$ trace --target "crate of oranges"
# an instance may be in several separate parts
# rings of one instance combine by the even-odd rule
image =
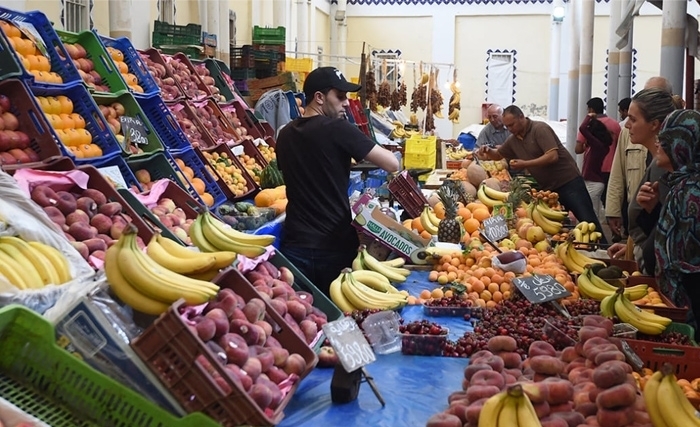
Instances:
[[[53,131],[55,138],[61,143],[61,147],[64,153],[69,156],[78,164],[119,155],[122,149],[104,117],[99,114],[97,106],[85,87],[80,83],[76,83],[57,88],[44,88],[32,86],[31,90]]]
[[[22,12],[0,7],[0,31],[4,40],[9,47],[10,53],[14,58],[16,64],[20,64],[23,77],[38,86],[52,86],[80,82],[81,78],[65,48],[47,17],[40,11]]]
[[[129,89],[137,96],[149,97],[160,93],[160,89],[148,70],[145,64],[129,39],[125,37],[115,39],[104,36],[99,36],[115,66],[124,79]]]
[[[205,164],[192,147],[178,152],[169,153],[168,157],[172,166],[176,171],[180,179],[189,182],[196,192],[199,200],[205,205],[209,207],[216,207],[226,201],[226,196],[217,183],[215,178],[210,171],[212,169]]]

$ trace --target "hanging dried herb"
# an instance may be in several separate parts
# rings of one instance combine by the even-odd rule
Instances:
[[[407,89],[406,85],[403,81],[400,86],[398,91],[399,95],[399,103],[402,107],[407,105]]]
[[[365,74],[366,88],[366,94],[368,98],[369,100],[373,94],[376,95],[377,91],[375,75],[373,71],[367,71],[366,76]]]
[[[427,87],[424,85],[420,85],[415,88],[411,98],[411,103],[410,108],[412,112],[417,112],[418,108],[425,109],[427,105]]]
[[[394,111],[396,111],[400,110],[401,106],[400,99],[400,95],[399,91],[395,89],[392,93],[391,96],[391,104],[390,109]]]
[[[391,87],[388,81],[384,80],[380,85],[377,97],[377,103],[385,108],[390,107],[392,99]]]

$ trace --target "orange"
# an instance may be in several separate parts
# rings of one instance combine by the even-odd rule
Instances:
[[[487,208],[479,208],[477,209],[472,211],[472,217],[476,219],[481,222],[490,217],[492,217],[491,216]]]
[[[471,202],[465,207],[468,209],[472,212],[476,209],[481,208],[485,208],[486,206],[481,203],[475,202]]]
[[[438,202],[433,208],[433,210],[436,216],[440,219],[444,219],[445,217],[445,210],[444,206],[442,202]]]
[[[58,115],[53,114],[51,115],[55,117],[58,116],[60,121],[61,121],[61,128],[64,129],[74,129],[76,128],[74,120],[71,118],[70,114],[62,113]]]
[[[82,151],[77,147],[75,147],[69,146],[68,149],[76,158],[83,158],[84,156]]]
[[[81,152],[83,157],[86,158],[94,157],[92,154],[92,149],[90,144],[82,144],[77,147],[77,149]]]
[[[61,95],[61,96],[56,97],[56,99],[60,105],[61,113],[67,114],[71,114],[73,111],[73,103],[71,99],[65,96]]]
[[[480,221],[474,218],[470,218],[464,221],[464,227],[466,231],[466,232],[471,234],[479,230],[480,225]]]
[[[418,231],[418,232],[422,232],[425,230],[424,229],[420,221],[420,218],[414,218],[411,223],[411,228]]]
[[[194,172],[190,167],[186,166],[185,165],[182,169],[182,171],[186,177],[190,180],[194,178]]]
[[[199,178],[194,177],[196,178],[191,178],[190,181],[192,185],[195,190],[200,196],[205,193],[206,189],[206,186],[204,182]]]
[[[52,114],[59,114],[62,112],[61,109],[61,105],[57,98],[56,97],[49,96],[47,99],[49,111],[48,112]]]
[[[432,237],[432,235],[428,232],[424,230],[420,232],[421,237],[425,239],[431,239]]]
[[[130,86],[133,91],[137,93],[144,93],[144,89],[139,85],[132,85]]]
[[[74,121],[75,127],[77,129],[81,129],[85,128],[86,124],[84,118],[80,115],[76,113],[71,113],[70,116],[73,121]]]
[[[203,192],[200,196],[201,197],[203,202],[209,207],[213,206],[214,202],[214,200],[212,196],[208,193],[207,192]]]
[[[466,208],[463,207],[458,210],[458,215],[464,220],[470,219],[472,216],[472,214],[470,210]]]
[[[49,124],[52,128],[57,130],[60,129],[64,129],[64,121],[62,120],[61,119],[59,115],[51,114],[46,114],[46,117]]]
[[[127,73],[124,77],[125,82],[130,86],[133,85],[138,84],[138,80],[137,80],[136,76],[130,73]]]
[[[92,136],[88,130],[84,129],[76,129],[75,131],[77,135],[77,137],[83,145],[84,144],[91,144],[92,142]]]
[[[116,64],[119,71],[125,78],[128,73],[128,67],[126,63],[122,61],[116,61]]]
[[[55,132],[57,137],[62,144],[68,147],[70,147],[69,140],[64,130],[62,129],[55,129]]]
[[[29,71],[30,69],[30,62],[23,56],[18,54],[19,57],[23,67],[27,70]]]
[[[45,56],[41,55],[36,55],[37,59],[39,63],[39,69],[40,71],[49,72],[51,71],[51,65],[49,61]]]
[[[26,55],[25,57],[26,59],[29,63],[29,69],[31,70],[44,71],[40,68],[40,64],[37,56],[33,55]]]

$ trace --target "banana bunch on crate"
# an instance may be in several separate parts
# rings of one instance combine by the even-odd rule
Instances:
[[[472,151],[468,151],[461,145],[458,147],[451,146],[446,152],[446,155],[449,160],[463,160],[468,157],[472,155]]]
[[[550,235],[557,234],[563,228],[563,221],[565,221],[568,216],[568,212],[554,209],[549,206],[540,200],[534,200],[527,206],[527,215],[534,221],[536,225],[540,226],[544,232]]]
[[[213,216],[209,211],[200,214],[192,224],[189,230],[190,237],[194,245],[203,252],[209,252],[230,251],[251,258],[257,257],[265,253],[266,247],[274,242],[275,237],[270,235],[254,235],[241,232],[232,228]]]
[[[492,426],[497,427],[530,427],[541,426],[538,416],[532,403],[527,395],[523,390],[524,384],[517,384],[506,387],[507,389],[494,395],[486,400],[479,414],[478,425],[480,427]]]
[[[635,286],[625,288],[624,287],[624,282],[614,282],[615,284],[610,283],[595,273],[595,267],[601,266],[601,264],[595,264],[591,266],[584,267],[583,271],[577,279],[577,286],[581,295],[593,300],[601,301],[605,298],[616,293],[620,286],[624,288],[624,293],[631,301],[635,301],[645,297],[648,293],[648,285],[644,284],[640,284]]]
[[[404,128],[404,124],[400,121],[399,120],[395,120],[391,123],[394,127],[390,133],[388,138],[395,139],[404,139],[408,137],[409,136],[407,132]]]
[[[653,425],[656,426],[681,427],[700,427],[700,419],[697,417],[695,408],[683,392],[676,379],[673,366],[669,364],[664,364],[660,371],[655,372],[646,383],[643,390],[643,395],[646,405],[647,412]]]
[[[596,230],[596,225],[593,223],[582,221],[577,224],[573,231],[575,241],[583,243],[594,243],[599,241],[602,237],[602,233]]]
[[[164,237],[158,232],[151,240],[146,247],[148,256],[161,266],[176,273],[181,274],[192,278],[209,281],[215,277],[222,269],[232,265],[238,255],[234,252],[230,251],[208,252],[200,252],[189,249],[180,245],[174,241]]]
[[[371,309],[390,310],[399,309],[407,304],[408,294],[404,291],[400,292],[390,284],[386,277],[373,271],[354,271],[346,269],[331,283],[329,291],[332,300],[341,311],[348,313],[357,310]]]
[[[560,243],[555,250],[556,255],[562,260],[565,266],[569,271],[571,273],[576,273],[583,274],[587,266],[597,264],[604,264],[602,261],[596,260],[585,255],[578,251],[574,246],[571,240],[567,240],[567,241]]]
[[[497,205],[504,204],[507,200],[511,192],[507,192],[496,190],[483,183],[479,187],[477,191],[477,198],[485,205],[492,208]]]
[[[136,227],[129,224],[118,241],[107,250],[105,257],[105,273],[111,289],[122,301],[136,310],[146,314],[158,315],[166,311],[171,304],[182,298],[189,305],[197,305],[205,303],[217,294],[219,287],[207,281],[191,278],[162,266],[138,247],[136,237]],[[185,263],[191,268],[212,268],[212,260],[223,263],[231,259],[217,259],[214,255],[192,252],[191,257],[169,261],[169,266],[178,262],[184,264],[179,268],[180,272],[185,270]]]
[[[61,252],[51,246],[35,241],[26,241],[16,236],[2,236],[0,240],[0,275],[4,276],[11,284],[22,290],[31,289],[37,289],[51,284],[60,285],[71,280],[70,266],[67,260]]]

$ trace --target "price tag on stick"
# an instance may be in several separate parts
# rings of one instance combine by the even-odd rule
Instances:
[[[147,136],[148,132],[144,123],[138,117],[121,116],[120,118],[122,133],[127,141],[136,145],[147,145],[148,141]]]
[[[484,220],[482,224],[483,228],[483,233],[493,242],[498,242],[508,237],[509,235],[509,231],[507,223],[504,217],[500,215],[496,215],[491,217]]]
[[[344,317],[340,319],[323,325],[323,331],[329,340],[331,345],[338,354],[341,363],[347,372],[352,372],[375,361],[376,357],[371,347],[354,319],[350,317]]]
[[[552,301],[567,297],[572,294],[550,275],[536,275],[529,277],[514,278],[512,282],[516,287],[531,303],[536,304]]]

